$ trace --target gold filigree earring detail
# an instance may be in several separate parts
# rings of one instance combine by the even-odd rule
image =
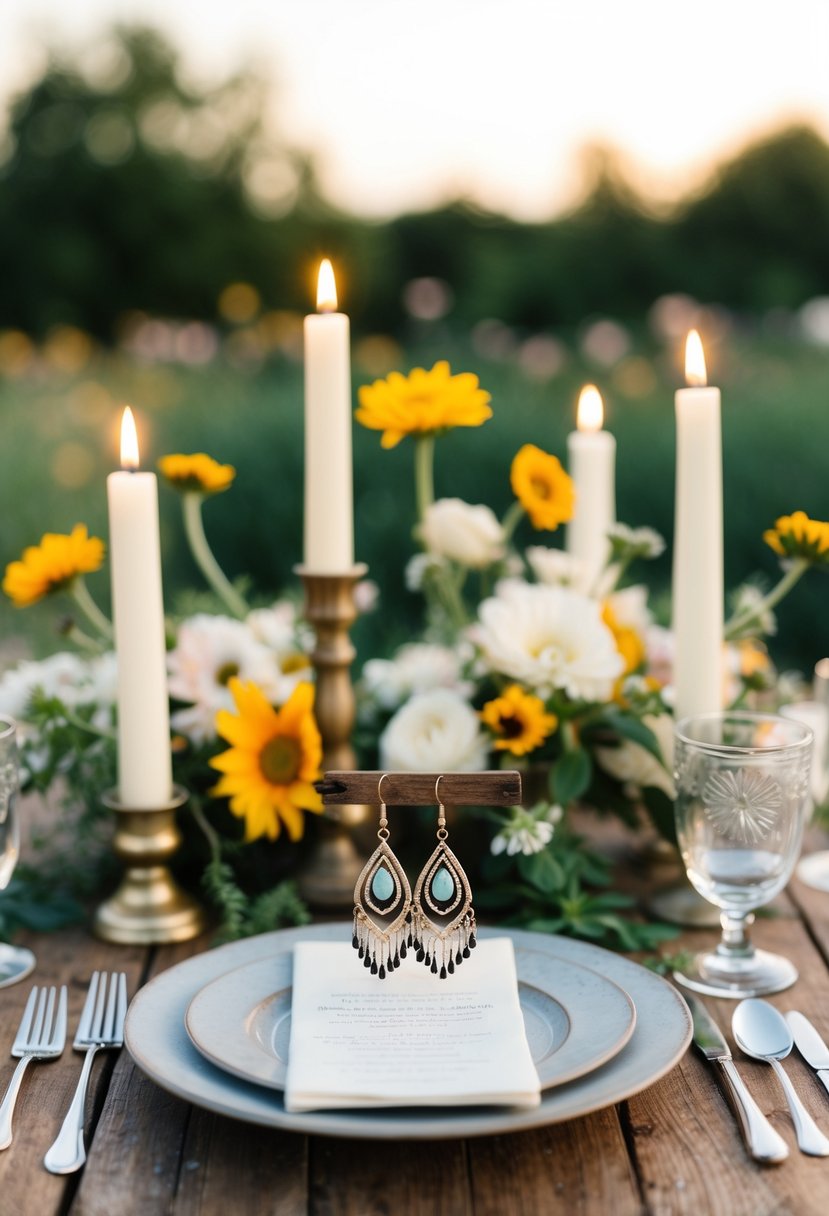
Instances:
[[[476,943],[476,924],[470,885],[462,866],[446,842],[448,837],[445,810],[440,798],[439,788],[442,777],[438,777],[435,787],[435,797],[438,807],[437,846],[418,877],[414,894],[412,914],[412,945],[416,952],[416,959],[444,979],[469,956]]]
[[[383,979],[400,965],[406,956],[412,905],[412,893],[406,874],[387,842],[389,837],[387,808],[383,800],[382,785],[387,776],[384,772],[378,784],[378,799],[380,803],[380,817],[377,835],[380,843],[364,867],[356,883],[352,945],[371,974]]]

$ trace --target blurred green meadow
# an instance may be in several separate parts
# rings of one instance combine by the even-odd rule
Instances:
[[[3,507],[1,559],[8,562],[47,531],[68,531],[77,521],[107,537],[105,475],[117,465],[117,433],[122,403],[130,402],[138,413],[143,465],[149,468],[163,453],[203,451],[238,468],[231,490],[205,503],[205,526],[216,553],[229,577],[248,579],[251,597],[259,602],[298,588],[293,569],[302,557],[302,373],[297,351],[251,355],[255,338],[225,342],[208,364],[196,367],[96,348],[78,331],[64,330],[11,367],[8,349],[0,394],[0,479]],[[588,379],[598,384],[605,398],[608,428],[618,437],[617,516],[631,525],[648,524],[672,538],[674,459],[673,389],[681,382],[678,344],[623,330],[611,331],[575,331],[553,347],[501,331],[496,358],[475,348],[496,335],[477,333],[477,344],[436,324],[404,350],[390,339],[365,339],[355,344],[355,389],[379,374],[448,358],[454,371],[475,371],[492,396],[493,418],[481,428],[457,430],[437,443],[436,493],[489,504],[501,515],[511,502],[508,465],[522,442],[533,442],[566,460],[566,434],[572,429],[577,389]],[[829,516],[829,359],[824,351],[795,337],[741,332],[721,319],[707,345],[710,379],[722,387],[726,531],[726,584],[732,589],[751,575],[773,581],[778,567],[761,534],[779,515],[800,508],[820,519]],[[405,589],[404,569],[413,547],[412,447],[406,440],[393,451],[380,450],[379,435],[354,425],[356,553],[380,588],[379,606],[356,630],[361,661],[411,636],[422,624],[420,600]],[[808,671],[829,649],[826,575],[812,571],[780,610],[780,632],[770,645],[777,665]],[[185,544],[176,494],[163,483],[160,488],[165,589],[170,612],[190,610],[202,583]],[[53,599],[28,609],[0,608],[0,634],[21,639],[37,654],[56,648],[55,626],[69,606]],[[668,617],[669,553],[640,571],[652,587],[657,614]],[[563,544],[563,534],[534,533],[525,521],[518,542]],[[93,596],[109,607],[107,569],[88,579]],[[595,360],[604,334],[603,365]]]

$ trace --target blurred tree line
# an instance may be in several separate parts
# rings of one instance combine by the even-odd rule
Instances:
[[[829,276],[829,147],[813,130],[796,126],[754,145],[720,169],[701,192],[667,215],[653,214],[624,180],[610,155],[597,157],[591,188],[577,210],[544,224],[523,225],[460,203],[375,224],[338,212],[322,199],[309,158],[265,131],[261,117],[269,83],[248,72],[209,89],[188,83],[175,50],[157,31],[121,28],[91,62],[52,58],[40,79],[11,105],[8,130],[0,145],[0,323],[40,335],[57,322],[75,324],[110,342],[129,313],[217,320],[217,301],[223,287],[241,279],[257,288],[266,307],[307,309],[310,294],[309,271],[321,251],[333,253],[344,270],[349,308],[357,328],[397,333],[407,321],[400,292],[407,281],[426,275],[445,280],[454,295],[454,321],[466,325],[491,316],[518,327],[568,326],[596,312],[638,320],[658,296],[677,291],[749,312],[797,305],[825,291]]]

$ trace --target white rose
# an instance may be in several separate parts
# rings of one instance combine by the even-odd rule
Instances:
[[[673,719],[669,713],[656,716],[646,716],[642,721],[656,736],[665,765],[661,764],[652,753],[638,743],[625,739],[616,747],[596,747],[594,751],[596,758],[603,769],[622,784],[629,784],[640,788],[653,787],[660,789],[670,798],[675,798],[675,789],[672,774],[674,738]]]
[[[436,689],[415,695],[393,716],[380,739],[381,764],[384,769],[415,772],[454,771],[478,771],[487,767],[488,741],[481,731],[478,716],[465,700],[455,692],[447,689]]]
[[[505,545],[502,526],[490,508],[484,505],[470,505],[457,498],[440,499],[427,508],[420,530],[421,539],[430,553],[447,558],[472,569],[483,569],[503,557]]]

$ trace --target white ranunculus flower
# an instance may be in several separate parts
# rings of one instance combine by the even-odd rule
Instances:
[[[491,851],[494,856],[504,852],[511,856],[519,854],[528,856],[542,851],[553,839],[555,826],[563,817],[563,810],[558,804],[543,808],[536,808],[532,811],[519,807],[512,808],[511,817],[491,841]]]
[[[671,798],[675,798],[675,788],[672,776],[674,737],[674,721],[670,714],[644,717],[643,722],[655,733],[664,761],[664,767],[646,748],[626,738],[616,747],[595,747],[594,753],[601,767],[619,782],[639,788],[652,787],[660,789]]]
[[[602,620],[599,603],[568,588],[530,585],[511,579],[500,584],[496,596],[484,601],[479,610],[479,623],[472,627],[471,636],[480,648],[491,670],[512,677],[546,697],[554,690],[564,690],[573,700],[602,701],[610,698],[614,682],[622,673],[624,665],[611,632]]]
[[[469,686],[460,680],[461,658],[457,651],[442,645],[426,643],[413,643],[402,646],[392,660],[374,659],[366,662],[362,675],[363,689],[385,710],[395,709],[413,694],[443,687],[465,692],[469,690]]]
[[[477,714],[457,692],[443,688],[415,694],[391,719],[380,739],[380,758],[383,769],[414,772],[457,771],[478,771],[487,767],[488,740],[482,732]]]
[[[483,569],[501,558],[505,548],[503,528],[490,508],[484,505],[471,505],[458,498],[439,499],[427,508],[420,529],[421,539],[430,553],[447,558],[471,569]]]
[[[550,586],[565,586],[584,594],[588,594],[591,575],[584,562],[563,550],[541,545],[527,547],[525,552],[526,558],[537,581],[542,584]]]
[[[232,709],[233,703],[227,684],[232,676],[256,682],[268,698],[276,702],[283,700],[286,684],[274,651],[257,639],[248,624],[221,616],[198,614],[181,623],[178,633],[176,646],[168,655],[168,686],[171,697],[189,703],[188,708],[175,711],[171,720],[174,727],[198,743],[215,738],[215,715],[218,709]],[[293,676],[288,682],[292,685],[296,682]]]
[[[25,719],[35,689],[40,689],[45,696],[58,698],[69,706],[94,699],[91,694],[84,698],[83,693],[89,679],[88,663],[73,652],[59,652],[39,661],[25,660],[4,674],[0,680],[0,711],[16,719]]]

